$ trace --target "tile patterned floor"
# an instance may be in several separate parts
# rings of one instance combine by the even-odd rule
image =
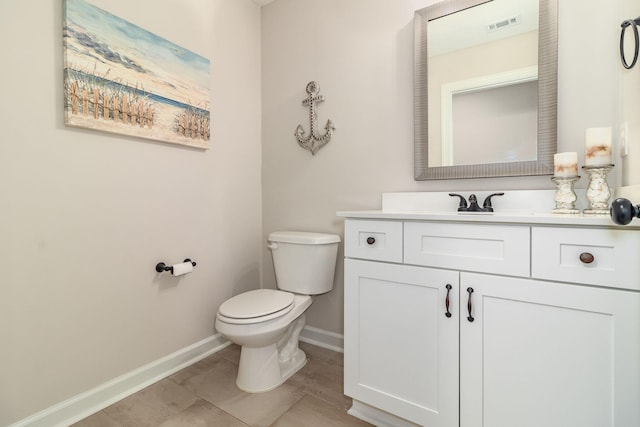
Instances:
[[[281,386],[267,393],[251,394],[239,390],[235,384],[240,348],[233,345],[180,371],[137,393],[126,398],[75,424],[74,427],[207,427],[211,426],[222,427],[332,427],[369,426],[371,425],[348,415],[345,411],[351,406],[351,400],[343,395],[342,386],[343,370],[343,354],[300,342],[300,346],[307,354],[308,362],[302,369]]]

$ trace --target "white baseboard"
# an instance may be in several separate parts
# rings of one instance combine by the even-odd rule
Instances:
[[[311,344],[338,352],[343,353],[344,351],[344,337],[343,335],[328,331],[310,326],[305,326],[298,340]]]
[[[116,378],[96,387],[10,425],[9,427],[66,427],[164,378],[232,344],[219,334],[215,334],[203,340]]]
[[[88,391],[84,392],[12,424],[7,427],[65,427],[85,418],[138,391],[232,344],[219,334],[215,334],[203,340],[120,376]],[[309,326],[305,326],[300,336],[300,341],[339,352],[343,352],[343,335]]]

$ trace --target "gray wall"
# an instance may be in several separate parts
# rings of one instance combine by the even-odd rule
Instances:
[[[280,229],[315,230],[343,234],[343,221],[334,215],[338,210],[380,209],[380,193],[399,191],[462,191],[472,189],[554,189],[549,177],[529,177],[419,182],[413,181],[413,11],[437,1],[433,0],[277,0],[262,8],[263,166],[263,240],[269,232]],[[578,157],[583,158],[585,128],[599,126],[614,126],[616,121],[618,60],[616,50],[619,25],[616,9],[610,0],[559,0],[559,112],[558,151],[578,151]],[[328,118],[335,122],[336,130],[332,141],[314,156],[298,147],[292,132],[299,123],[308,130],[308,110],[301,106],[307,82],[317,80],[326,99],[317,110],[322,127]],[[342,334],[343,271],[339,267],[333,292],[318,297],[308,311],[307,324]],[[264,286],[275,286],[269,253],[264,251]]]
[[[277,0],[261,10],[249,0],[137,0],[92,0],[93,3],[212,60],[212,149],[205,151],[64,127],[62,111],[62,1],[41,2],[36,14],[32,2],[4,1],[0,3],[3,56],[0,153],[0,344],[0,425],[11,423],[212,335],[216,308],[228,297],[259,285],[275,286],[271,258],[264,246],[268,232],[280,229],[315,230],[343,234],[343,221],[334,214],[338,210],[379,208],[381,192],[495,189],[553,188],[548,177],[414,182],[412,98],[413,64],[413,11],[436,0]],[[585,127],[615,126],[619,75],[628,89],[636,88],[639,79],[619,71],[616,51],[620,14],[638,16],[634,0],[621,0],[628,10],[616,11],[609,0],[560,0],[559,151],[576,151],[583,156]],[[301,104],[307,82],[317,80],[327,100],[317,109],[322,127],[328,118],[338,127],[332,141],[315,156],[297,146],[292,132],[299,123],[308,130],[308,112]],[[342,262],[338,265],[334,292],[318,297],[307,316],[310,325],[342,334]],[[174,262],[190,255],[199,262],[196,272],[178,279],[157,275],[152,268],[160,260]],[[637,128],[637,108],[628,102],[620,107]]]
[[[136,0],[94,0],[90,2],[212,60],[212,143],[209,151],[64,127],[63,122],[62,72],[62,1],[4,1],[0,3],[0,34],[3,41],[0,116],[0,323],[0,426],[9,424],[212,335],[216,310],[222,301],[241,290],[259,286],[261,226],[260,59],[260,8],[249,0]],[[199,263],[194,273],[178,278],[157,275],[153,268],[158,261],[179,262],[188,255]]]
[[[640,92],[640,63],[632,69],[628,71],[619,65],[619,99],[620,123],[624,129],[625,137],[628,142],[629,156],[619,160],[622,187],[631,187],[628,196],[636,203],[640,203],[640,103],[637,96]],[[640,15],[640,7],[636,0],[619,0],[619,10],[618,23],[628,19],[632,19]],[[634,39],[632,29],[627,29],[625,38],[627,55],[626,59],[629,63],[633,58],[633,51]]]

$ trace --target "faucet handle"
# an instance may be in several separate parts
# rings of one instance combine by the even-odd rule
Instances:
[[[449,193],[449,196],[456,197],[460,198],[459,203],[458,211],[466,211],[467,209],[467,202],[465,198],[462,195],[454,193]]]
[[[494,196],[503,196],[505,192],[501,192],[499,193],[494,193],[486,197],[483,203],[483,210],[486,212],[492,212],[494,211],[492,205],[491,198]]]

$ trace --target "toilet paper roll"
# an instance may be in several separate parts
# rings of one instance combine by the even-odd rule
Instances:
[[[194,268],[191,262],[182,262],[184,263],[174,264],[172,267],[172,275],[174,276],[178,276],[190,273],[194,270]]]

